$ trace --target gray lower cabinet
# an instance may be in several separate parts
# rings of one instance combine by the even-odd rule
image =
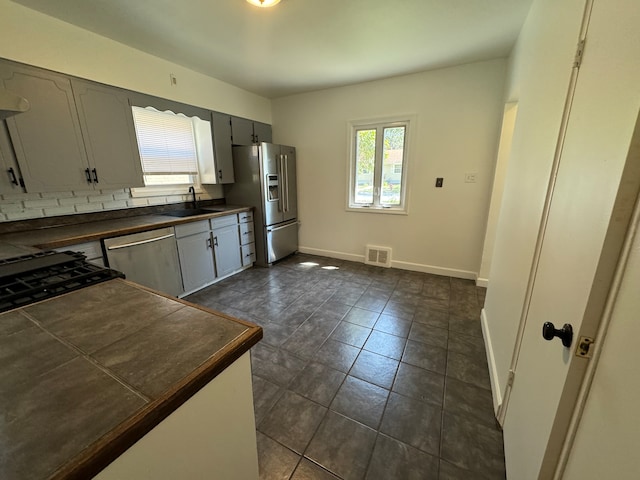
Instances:
[[[176,227],[176,232],[180,265],[184,289],[187,294],[195,291],[215,281],[216,277],[215,269],[212,251],[212,241],[209,229],[209,221],[197,222],[206,224],[203,231],[180,238],[179,236],[179,226]]]
[[[244,267],[251,266],[252,262],[243,262],[241,255],[242,249],[248,246],[241,243],[241,238],[237,215],[234,214],[179,225],[175,227],[182,278],[185,294],[190,294],[216,281],[239,271]],[[248,222],[243,224],[249,226]]]
[[[250,266],[256,261],[255,238],[253,218],[253,212],[244,212],[239,214],[238,213],[239,224],[242,265],[243,267]]]
[[[72,79],[72,86],[84,140],[91,175],[96,188],[109,189],[144,186],[143,174],[140,159],[131,109],[127,92],[117,88],[78,79]]]
[[[215,218],[211,220],[217,276],[222,277],[226,276],[242,268],[242,263],[240,253],[240,242],[238,226],[237,215],[226,216]]]
[[[13,147],[27,191],[42,192],[72,190],[89,186],[87,174],[88,163],[70,81],[67,77],[43,70],[8,62],[0,62],[0,88],[4,88],[24,97],[29,101],[30,109],[26,112],[15,115],[6,119]]]

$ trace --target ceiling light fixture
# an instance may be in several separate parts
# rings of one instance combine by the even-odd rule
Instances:
[[[261,7],[263,8],[270,7],[274,6],[280,2],[280,0],[247,0],[247,2],[255,6]]]

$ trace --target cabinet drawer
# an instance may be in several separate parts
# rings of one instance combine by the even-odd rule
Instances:
[[[254,231],[254,226],[253,222],[249,223],[240,223],[240,241],[241,245],[244,245],[255,242]]]
[[[238,218],[240,223],[253,222],[253,212],[249,211],[247,212],[242,212],[238,214]]]
[[[175,226],[175,233],[177,238],[181,238],[187,236],[199,233],[209,231],[209,220],[200,220],[202,221],[193,222]]]
[[[232,225],[238,224],[237,215],[225,215],[225,216],[214,218],[210,220],[212,229],[220,228]]]
[[[250,265],[256,261],[255,243],[250,243],[241,247],[242,255],[242,267]]]

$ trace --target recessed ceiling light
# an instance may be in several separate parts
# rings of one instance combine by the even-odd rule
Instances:
[[[247,2],[255,6],[261,7],[263,8],[270,7],[274,6],[280,2],[280,0],[247,0]]]

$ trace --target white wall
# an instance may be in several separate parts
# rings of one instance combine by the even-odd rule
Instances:
[[[498,223],[491,267],[491,276],[483,314],[486,322],[485,335],[493,347],[492,356],[495,363],[490,367],[495,400],[499,403],[506,384],[526,290],[559,130],[583,13],[584,0],[537,0],[533,4],[510,59],[506,101],[518,101],[518,113],[512,141],[511,151]]]
[[[393,248],[393,267],[475,278],[479,267],[503,105],[503,90],[506,62],[502,59],[490,61],[280,98],[273,101],[274,141],[297,146],[301,251],[362,262],[366,243]],[[346,212],[348,161],[348,121],[393,116],[398,114],[417,114],[417,127],[413,133],[408,169],[408,215]],[[477,173],[477,183],[464,183],[465,172]],[[444,177],[444,188],[435,188],[435,177]]]
[[[0,57],[92,80],[260,121],[271,124],[271,101],[223,82],[127,46],[6,0],[0,0]],[[170,203],[188,200],[188,195],[163,195],[147,198],[132,198],[126,189],[117,191],[63,192],[56,194],[14,194],[0,195],[0,221],[15,220]],[[220,185],[203,188],[200,198],[222,198],[224,194]],[[177,86],[170,86],[169,74],[177,76]]]

